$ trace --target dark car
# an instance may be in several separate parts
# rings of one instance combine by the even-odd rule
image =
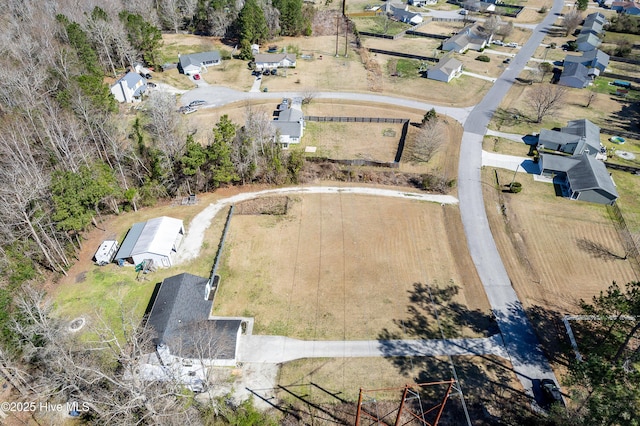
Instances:
[[[505,64],[509,64],[511,62],[511,58],[505,58],[507,59],[503,60],[504,65]]]
[[[147,73],[143,76],[147,79],[151,79],[153,78],[151,74]]]
[[[157,87],[157,85],[155,83],[149,82],[147,84],[148,87],[153,88]]]
[[[263,72],[263,76],[264,74],[265,76],[270,74],[270,71],[268,70],[264,70]]]
[[[277,75],[277,69],[273,69],[270,71],[271,75]]]
[[[200,106],[206,104],[206,101],[202,100],[195,100],[191,102],[190,102],[189,106],[191,107]]]
[[[545,401],[550,404],[555,403],[559,403],[563,404],[562,395],[559,388],[556,384],[552,379],[542,379],[540,384]]]

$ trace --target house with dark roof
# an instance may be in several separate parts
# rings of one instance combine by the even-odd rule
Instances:
[[[640,15],[640,4],[634,1],[614,1],[611,6],[611,9],[617,12],[635,16]]]
[[[206,52],[179,55],[179,66],[178,68],[181,73],[188,75],[198,74],[202,72],[206,72],[207,68],[211,66],[216,66],[221,64],[221,57],[219,51],[210,51]]]
[[[213,298],[208,286],[209,279],[185,273],[164,279],[161,283],[147,319],[147,325],[151,327],[155,333],[154,343],[162,349],[166,362],[168,355],[184,359],[205,360],[208,365],[225,365],[232,366],[236,364],[236,358],[242,327],[242,320],[235,318],[211,318]]]
[[[401,4],[393,5],[389,2],[385,4],[385,11],[391,18],[396,20],[402,22],[414,25],[417,25],[423,22],[423,18],[421,14],[409,11],[407,5]]]
[[[283,149],[288,149],[290,144],[299,144],[304,133],[304,116],[301,107],[301,101],[297,100],[290,105],[288,101],[280,104],[275,114],[275,118],[271,123],[277,133],[278,140]]]
[[[142,95],[147,90],[147,80],[135,72],[130,71],[109,88],[117,101],[122,103],[126,102],[129,103],[141,101]]]
[[[584,153],[568,157],[542,153],[539,160],[541,175],[553,178],[554,182],[559,184],[563,191],[563,195],[571,199],[610,205],[614,204],[618,196],[615,184],[604,163],[598,160],[593,156]]]
[[[128,232],[115,257],[116,262],[120,264],[129,263],[137,265],[147,261],[152,261],[154,266],[163,267],[168,267],[172,266],[179,245],[185,233],[182,220],[164,216],[157,218],[151,219],[145,222],[135,223]]]
[[[603,147],[600,141],[600,128],[589,120],[586,119],[570,120],[566,126],[557,131],[555,130],[541,129],[538,141],[538,150],[546,149],[576,155],[586,154],[598,159],[607,157],[602,154]]]
[[[581,89],[587,87],[592,80],[589,74],[589,69],[580,63],[567,63],[564,67],[559,79],[558,84],[563,86]]]
[[[257,54],[254,56],[255,68],[260,71],[267,70],[282,68],[296,68],[296,54],[278,53],[268,53],[266,54]]]
[[[598,48],[602,42],[600,38],[595,34],[590,32],[580,33],[577,38],[576,41],[577,48],[579,51],[586,52],[592,51]]]
[[[594,79],[601,74],[605,70],[609,63],[609,55],[597,49],[587,52],[585,52],[581,55],[567,55],[564,60],[564,66],[558,84],[570,87],[579,88],[584,88]]]
[[[442,51],[453,51],[461,53],[467,50],[474,50],[479,51],[487,46],[491,42],[492,36],[489,34],[485,34],[481,29],[479,23],[475,23],[465,27],[456,34],[443,42],[442,47]]]
[[[427,78],[448,83],[454,78],[460,75],[462,71],[462,62],[454,58],[450,57],[440,60],[434,67],[430,68],[427,72]]]

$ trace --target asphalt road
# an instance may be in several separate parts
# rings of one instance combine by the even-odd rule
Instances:
[[[553,6],[544,21],[535,28],[532,35],[486,95],[471,112],[464,123],[464,127],[459,164],[458,191],[462,220],[470,252],[484,287],[500,330],[515,372],[526,391],[533,396],[533,379],[551,378],[557,381],[523,308],[514,290],[499,253],[489,227],[482,195],[481,169],[482,163],[482,141],[490,119],[531,56],[543,40],[544,30],[552,25],[564,4],[564,0],[554,0]]]

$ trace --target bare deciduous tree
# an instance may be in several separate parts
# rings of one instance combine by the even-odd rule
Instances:
[[[535,122],[540,123],[544,117],[552,113],[562,106],[566,92],[566,88],[549,84],[542,84],[534,90],[531,90],[527,99],[527,103],[533,108],[536,117]]]
[[[498,32],[499,28],[503,25],[501,18],[497,15],[492,15],[482,23],[482,27],[483,31],[486,35],[490,35],[491,37]]]
[[[576,9],[572,9],[564,15],[562,25],[565,30],[565,35],[568,36],[572,34],[575,30],[581,23],[583,19],[582,13]]]
[[[627,260],[627,255],[622,256],[617,254],[613,252],[608,248],[602,244],[595,241],[590,240],[586,239],[578,239],[577,244],[578,248],[590,254],[594,257],[603,260]]]
[[[426,122],[416,135],[411,152],[412,159],[415,161],[426,162],[430,161],[431,159],[440,148],[443,143],[444,129],[442,123],[437,119],[433,119]]]
[[[589,108],[593,101],[597,99],[597,92],[590,90],[587,94],[586,103],[585,107],[588,108]]]

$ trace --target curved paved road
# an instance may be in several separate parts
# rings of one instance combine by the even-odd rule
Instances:
[[[564,4],[564,0],[554,0],[553,7],[543,22],[536,27],[532,35],[483,99],[472,111],[465,122],[459,163],[458,192],[462,220],[470,252],[499,326],[514,369],[524,388],[532,396],[532,380],[547,377],[556,379],[546,357],[541,349],[537,338],[522,306],[512,286],[490,230],[485,210],[481,184],[482,142],[488,124],[498,106],[544,37],[544,30],[552,25]]]

